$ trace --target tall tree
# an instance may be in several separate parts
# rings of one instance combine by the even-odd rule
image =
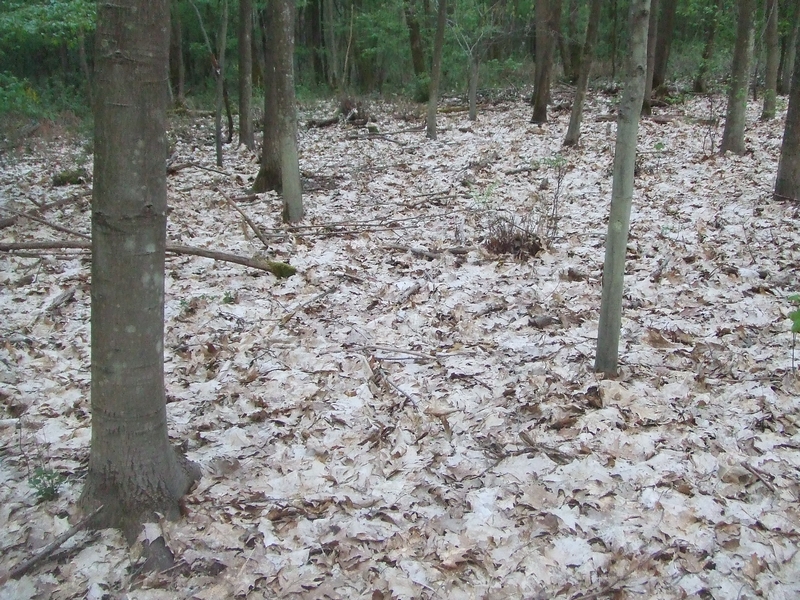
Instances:
[[[560,44],[560,49],[565,78],[570,82],[574,82],[578,79],[580,71],[580,63],[583,46],[578,34],[578,27],[580,14],[578,0],[569,0],[567,8],[568,13],[566,22],[565,35],[559,36]]]
[[[791,28],[788,35],[784,37],[778,93],[783,94],[788,94],[790,89],[796,56],[797,41],[800,36],[800,0],[790,0],[787,4],[786,12],[790,15]]]
[[[598,35],[602,3],[602,0],[592,0],[590,9],[590,13],[582,56],[580,62],[580,70],[577,83],[568,130],[564,140],[564,146],[576,145],[579,140],[583,108],[588,87],[588,82],[592,66],[595,45]]]
[[[175,102],[178,106],[185,107],[186,103],[185,98],[185,64],[183,55],[182,36],[182,27],[177,0],[172,0],[171,5],[171,21],[172,25],[170,43],[170,58],[172,78],[175,89]]]
[[[447,4],[446,0],[438,0],[437,24],[434,42],[429,95],[427,115],[427,137],[430,139],[437,139],[436,115],[437,111],[441,73],[441,69],[447,9]]]
[[[252,0],[239,0],[239,32],[238,39],[239,75],[239,142],[252,151],[255,147],[251,106],[252,96],[252,47],[253,13]]]
[[[80,503],[87,510],[104,507],[96,519],[96,526],[122,528],[129,540],[135,539],[143,522],[157,519],[159,513],[172,519],[180,517],[179,500],[200,473],[172,448],[168,440],[163,365],[164,262],[167,205],[165,160],[167,148],[165,131],[168,89],[169,9],[168,0],[118,0],[113,3],[99,2],[95,57],[96,75],[94,186],[92,209],[91,366],[92,439],[88,472]]]
[[[535,75],[532,123],[547,123],[547,106],[549,102],[553,62],[561,12],[561,0],[535,0],[536,37]]]
[[[645,86],[642,110],[643,115],[651,115],[651,99],[653,87],[653,76],[655,68],[655,61],[657,37],[659,17],[659,0],[651,0],[651,7],[648,28],[647,51],[647,69],[645,81]]]
[[[339,86],[342,77],[340,73],[338,44],[337,46],[335,31],[335,8],[334,4],[335,0],[323,0],[323,34],[325,41],[327,59],[327,70],[328,82],[332,89]]]
[[[275,0],[268,4],[264,35],[266,48],[266,67],[264,123],[264,137],[261,168],[254,184],[254,191],[280,190],[283,198],[283,220],[291,224],[302,219],[304,213],[297,144],[297,122],[293,67],[294,51],[294,26],[295,8],[293,0]]]
[[[785,127],[781,149],[774,193],[775,198],[785,200],[800,201],[800,60],[795,60]]]
[[[617,374],[626,250],[628,238],[634,181],[634,173],[639,122],[644,96],[647,71],[647,43],[649,20],[650,0],[632,0],[630,10],[630,43],[627,82],[619,105],[613,174],[611,206],[606,244],[595,370],[601,372]]]
[[[417,17],[417,4],[416,0],[404,0],[404,13],[406,24],[409,34],[410,49],[414,73],[417,78],[424,78],[427,74],[427,70],[425,66],[425,61],[424,44],[419,21]]]
[[[697,93],[705,93],[707,90],[706,77],[714,52],[718,21],[723,7],[724,0],[712,0],[713,4],[713,8],[706,13],[705,26],[705,43],[699,68],[694,81],[693,90]]]
[[[725,125],[721,145],[720,152],[724,153],[729,151],[736,154],[745,153],[744,135],[746,116],[747,97],[750,77],[750,68],[753,51],[753,36],[755,4],[755,0],[739,0],[738,4],[737,27],[737,36],[735,44],[732,65]]]
[[[673,38],[678,0],[661,0],[660,5],[661,13],[659,17],[658,24],[653,76],[652,85],[652,89],[657,91],[665,84],[668,62]]]
[[[761,120],[769,120],[775,118],[778,74],[780,55],[780,48],[778,26],[778,0],[766,0],[765,12],[766,26],[765,36],[766,54],[764,99]]]
[[[227,39],[228,9],[228,0],[222,0],[222,14],[219,27],[217,45],[218,43],[217,53],[218,59],[215,64],[216,80],[215,130],[216,162],[217,166],[222,167],[223,163],[222,144],[223,146],[221,122],[223,105],[225,98],[225,66]],[[233,134],[232,133],[229,126],[229,135]]]

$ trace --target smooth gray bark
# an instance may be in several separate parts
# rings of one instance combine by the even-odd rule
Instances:
[[[639,122],[644,97],[647,68],[647,46],[650,0],[632,0],[630,11],[630,37],[628,79],[619,106],[614,162],[611,206],[606,245],[595,371],[616,374],[618,369],[619,342],[620,338],[626,249],[629,230],[634,180],[634,173]]]
[[[531,122],[541,124],[547,122],[547,106],[549,102],[552,70],[561,6],[560,0],[536,0],[535,8],[536,26],[536,39],[535,78],[533,108]]]
[[[215,71],[216,77],[215,133],[216,159],[217,166],[222,167],[223,165],[221,121],[224,97],[224,75],[226,52],[227,27],[228,19],[228,0],[222,0],[222,14],[218,36],[218,60]]]
[[[602,4],[602,0],[592,0],[583,53],[580,62],[580,68],[568,130],[563,143],[565,146],[576,145],[579,140],[583,109],[588,86],[588,82],[593,62],[594,48],[597,41]]]
[[[434,43],[430,83],[430,88],[426,122],[427,126],[427,130],[426,134],[429,139],[437,139],[437,129],[436,120],[440,86],[442,57],[444,42],[444,35],[446,23],[446,10],[447,12],[446,0],[438,0],[437,24]]]
[[[293,223],[300,221],[304,215],[297,143],[297,121],[293,63],[294,59],[295,5],[294,0],[276,0],[276,18],[274,26],[280,42],[276,47],[276,62],[275,67],[278,101],[278,131],[283,207],[282,214],[284,222]]]
[[[97,527],[120,527],[130,541],[136,537],[142,522],[158,519],[157,512],[171,518],[180,517],[179,500],[199,473],[173,450],[168,440],[163,365],[164,264],[167,209],[166,178],[166,113],[168,90],[169,9],[167,0],[118,0],[114,3],[99,3],[95,53],[96,75],[94,186],[92,206],[91,367],[92,434],[90,460],[81,505],[88,512],[103,504],[104,508],[93,524]]]
[[[725,125],[720,149],[721,153],[731,152],[737,154],[745,153],[744,134],[746,119],[746,111],[754,38],[753,34],[754,24],[755,0],[739,0],[738,5],[737,26],[737,37],[734,50]]]

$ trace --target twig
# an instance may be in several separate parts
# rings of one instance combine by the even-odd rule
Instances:
[[[742,466],[747,470],[757,477],[771,492],[775,493],[776,489],[772,483],[768,481],[765,477],[759,470],[745,462],[742,462]]]
[[[385,249],[396,250],[403,251],[433,259],[438,257],[444,253],[450,253],[456,255],[461,255],[466,254],[473,248],[469,247],[455,247],[438,250],[428,250],[393,244],[384,246]]]
[[[337,286],[331,286],[319,294],[315,296],[298,307],[293,310],[288,314],[281,319],[281,324],[285,325],[291,319],[301,310],[323,298],[329,294],[336,290]]]
[[[103,509],[103,505],[101,505],[69,529],[57,537],[49,544],[43,548],[34,555],[9,571],[6,575],[0,576],[0,585],[2,585],[10,579],[17,579],[24,575],[40,562],[44,560],[68,540],[86,527],[91,520]]]
[[[346,139],[350,140],[373,139],[379,138],[388,141],[392,142],[401,146],[407,145],[406,142],[402,142],[398,140],[391,138],[388,134],[376,133],[369,133],[365,135],[354,134],[347,136]]]
[[[439,361],[440,357],[413,350],[377,345],[368,345],[361,348],[376,351],[394,352],[398,353],[405,354],[426,360]],[[387,359],[378,359],[382,361]]]
[[[249,258],[200,248],[172,245],[166,245],[166,253],[198,256],[220,261],[232,263],[270,272],[280,278],[290,276],[297,271],[287,263]],[[91,243],[82,241],[48,241],[46,242],[30,242],[0,243],[0,251],[31,250],[47,250],[71,248],[84,249],[91,249]]]
[[[593,592],[583,593],[573,597],[569,600],[592,600],[606,595],[618,588],[619,584],[623,583],[630,575],[638,571],[647,563],[657,559],[668,549],[662,548],[636,562],[632,565],[622,574]]]
[[[23,217],[42,224],[55,230],[86,239],[91,239],[91,235],[84,234],[56,224],[50,222],[42,218],[29,213],[18,212],[4,207],[0,207],[0,210],[10,213],[18,217]]]
[[[238,212],[242,216],[245,221],[255,233],[257,237],[261,240],[265,247],[269,249],[269,243],[261,230],[243,210],[239,208],[237,204],[225,194],[221,193],[226,202]]]

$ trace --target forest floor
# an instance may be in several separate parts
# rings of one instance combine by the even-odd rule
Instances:
[[[345,124],[299,131],[307,217],[292,231],[280,224],[280,199],[272,192],[236,203],[270,237],[267,249],[224,198],[244,197],[258,168],[256,154],[228,145],[223,170],[215,167],[211,120],[173,119],[171,165],[188,165],[169,176],[169,242],[246,256],[261,255],[291,262],[299,273],[283,280],[256,269],[192,256],[167,255],[165,370],[171,435],[205,473],[186,501],[186,518],[149,526],[148,539],[164,538],[177,559],[174,568],[157,574],[143,572],[140,545],[129,550],[117,531],[80,532],[29,573],[0,587],[0,597],[70,599],[355,598],[378,599],[798,598],[800,591],[800,375],[793,367],[789,296],[800,291],[800,207],[771,199],[784,121],[758,122],[758,106],[751,102],[745,156],[717,156],[725,104],[720,98],[692,97],[642,120],[624,303],[620,376],[605,378],[593,372],[614,144],[613,97],[590,96],[579,148],[560,147],[570,113],[556,111],[546,126],[529,124],[530,109],[520,97],[485,105],[473,124],[462,111],[441,114],[439,141],[426,140],[413,106],[373,103],[378,135]],[[86,472],[90,440],[89,360],[90,258],[85,250],[60,250],[39,254],[4,254],[0,260],[0,563],[0,577],[80,520],[76,505]],[[6,157],[0,175],[0,205],[21,212],[58,199],[77,199],[40,214],[48,222],[89,234],[89,183],[54,188],[53,175],[82,165],[91,172],[85,141],[35,139]],[[1,242],[79,239],[22,217],[0,232]],[[39,500],[49,489],[47,475],[63,475],[57,499]],[[336,107],[327,103],[303,111],[302,121],[331,114]],[[495,254],[497,237],[510,243],[511,254]],[[546,248],[530,256],[536,231]]]

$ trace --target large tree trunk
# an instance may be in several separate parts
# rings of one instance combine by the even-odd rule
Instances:
[[[254,184],[254,190],[279,189],[283,197],[283,220],[292,224],[302,219],[304,212],[297,146],[297,123],[293,65],[294,51],[294,24],[295,6],[293,0],[276,0],[269,3],[265,35],[267,50],[267,76],[265,96],[264,138],[261,169]]]
[[[755,0],[739,0],[738,5],[737,28],[737,38],[735,43],[725,125],[720,149],[720,153],[731,152],[742,155],[745,151],[744,136],[747,99],[750,76],[750,68],[753,50],[753,29]]]
[[[614,162],[611,206],[606,245],[595,371],[616,374],[618,369],[618,360],[626,250],[629,230],[634,180],[634,173],[639,122],[644,97],[647,68],[647,46],[650,0],[632,0],[630,16],[630,37],[628,79],[619,107]]]
[[[446,0],[438,0],[439,4],[437,14],[437,24],[435,36],[433,54],[427,115],[427,138],[437,140],[437,129],[436,120],[441,74],[441,68],[446,18],[447,5]]]
[[[792,0],[787,7],[791,15],[791,22],[792,26],[789,35],[785,37],[781,63],[781,71],[778,89],[779,94],[788,94],[790,90],[792,77],[796,55],[797,43],[800,32],[800,2],[797,0]]]
[[[778,26],[778,0],[766,0],[766,27],[765,36],[766,54],[764,99],[761,120],[769,120],[775,118],[776,110],[777,82],[780,57],[780,50]]]
[[[561,36],[562,42],[561,46],[563,68],[565,78],[570,82],[574,82],[579,78],[581,55],[583,47],[578,35],[579,11],[578,0],[569,0],[568,9],[568,17],[566,27],[566,34]]]
[[[253,13],[252,0],[239,0],[239,110],[239,142],[252,151],[255,147],[251,106],[253,85],[252,80],[252,47]]]
[[[163,367],[164,258],[166,235],[166,113],[168,86],[169,8],[168,0],[118,0],[113,4],[99,2],[97,26],[94,185],[92,208],[91,365],[92,440],[88,473],[81,500],[84,511],[104,506],[94,525],[121,528],[130,541],[136,538],[142,522],[157,520],[159,513],[173,519],[180,517],[179,500],[199,473],[173,450],[168,440]]]
[[[642,109],[642,115],[651,115],[651,100],[653,85],[653,77],[655,66],[655,58],[657,37],[659,12],[659,0],[651,0],[651,5],[648,28],[647,51],[647,68]]]
[[[706,76],[714,51],[718,20],[722,9],[724,0],[716,0],[715,9],[706,22],[706,38],[701,62],[696,76],[694,81],[693,90],[697,93],[704,93],[707,91]]]
[[[583,53],[580,63],[580,69],[568,130],[564,142],[565,146],[575,145],[579,140],[583,108],[588,87],[588,82],[592,66],[595,45],[597,41],[602,4],[602,0],[592,0]]]
[[[171,4],[172,10],[172,24],[170,42],[170,62],[171,78],[175,91],[175,102],[178,106],[185,107],[185,64],[183,55],[182,40],[182,26],[178,9],[177,0],[173,0]]]
[[[675,25],[675,17],[678,0],[661,0],[661,11],[658,24],[654,66],[652,84],[652,89],[657,91],[665,84],[667,69]]]
[[[776,199],[800,201],[800,59],[795,62],[785,126],[774,193]]]

